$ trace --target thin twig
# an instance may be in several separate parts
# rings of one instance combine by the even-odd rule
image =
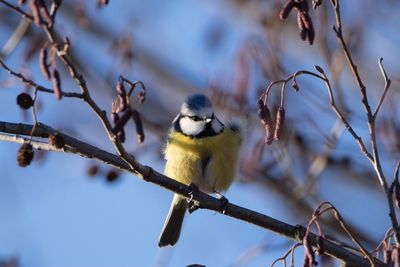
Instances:
[[[361,151],[371,163],[374,163],[373,157],[367,149],[362,139],[355,131],[343,114],[336,105],[332,89],[328,78],[325,73],[319,74],[310,71],[304,70],[300,70],[283,80],[275,81],[270,83],[267,88],[259,98],[267,101],[269,93],[273,85],[280,83],[284,84],[292,80],[294,85],[295,85],[294,89],[299,90],[298,84],[297,82],[297,78],[302,75],[309,75],[317,78],[323,81],[326,87],[329,97],[330,105],[333,110],[337,116],[343,123],[348,131],[356,141]]]
[[[22,17],[27,18],[33,21],[34,20],[33,16],[27,13],[17,6],[9,3],[10,2],[8,2],[4,0],[0,0],[0,3],[2,3],[8,7],[12,9],[21,15]]]
[[[8,73],[22,81],[23,83],[32,87],[36,90],[41,92],[54,94],[54,90],[46,88],[34,82],[33,80],[29,79],[22,74],[14,71],[11,69],[0,59],[0,64]],[[82,99],[83,95],[79,93],[69,92],[62,92],[62,96],[65,97],[78,98]]]
[[[335,12],[336,24],[333,28],[340,43],[349,65],[360,91],[361,97],[361,101],[366,112],[369,132],[370,134],[372,150],[372,160],[369,158],[374,168],[381,185],[385,192],[389,211],[389,215],[395,234],[396,243],[399,244],[400,232],[399,226],[394,208],[393,198],[390,194],[390,187],[389,187],[385,176],[383,172],[379,154],[375,128],[376,116],[382,104],[378,104],[377,110],[373,113],[369,104],[366,88],[362,81],[356,65],[353,60],[343,36],[341,14],[340,9],[339,0],[331,0]],[[390,81],[387,77],[382,64],[382,60],[379,61],[381,71],[385,79],[385,88],[383,96],[381,98],[380,102],[383,102],[386,93],[390,85]]]
[[[385,82],[384,89],[383,93],[380,98],[378,104],[374,113],[373,114],[374,120],[376,120],[377,115],[384,101],[386,95],[391,84],[391,80],[388,77],[383,65],[383,58],[380,58],[378,61],[379,66],[383,77]]]
[[[294,252],[297,247],[303,244],[299,243],[296,243],[281,257],[277,259],[273,262],[271,263],[270,267],[276,266],[274,265],[282,260],[284,266],[286,267],[286,259],[289,255],[290,253],[291,257],[291,267],[294,261]]]
[[[33,100],[33,104],[31,108],[32,112],[33,121],[33,125],[32,130],[30,134],[30,140],[31,142],[33,138],[33,134],[37,125],[37,118],[35,104],[36,104],[37,94],[38,91],[36,87],[34,90],[34,94],[32,100]]]

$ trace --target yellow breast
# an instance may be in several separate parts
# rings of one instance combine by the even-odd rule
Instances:
[[[170,140],[165,149],[165,159],[167,160],[164,174],[176,180],[186,184],[194,183],[203,191],[207,192],[224,191],[229,187],[233,180],[236,172],[236,168],[240,144],[240,136],[229,128],[225,128],[222,133],[215,136],[200,138],[196,138],[188,137],[178,132],[172,131],[170,134]]]

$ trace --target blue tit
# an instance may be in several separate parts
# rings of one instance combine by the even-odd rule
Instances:
[[[236,168],[241,140],[240,132],[234,127],[227,127],[216,117],[210,100],[204,95],[197,94],[188,97],[181,107],[180,112],[173,121],[173,126],[169,134],[169,138],[164,151],[166,162],[164,174],[169,177],[188,185],[192,183],[196,185],[202,191],[208,193],[221,192],[227,190],[233,181],[236,172]],[[175,193],[170,209],[160,236],[158,245],[161,247],[169,245],[173,246],[179,239],[184,217],[188,206],[187,199]]]

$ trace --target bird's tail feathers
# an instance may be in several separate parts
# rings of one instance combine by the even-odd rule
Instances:
[[[158,243],[159,247],[168,246],[168,245],[172,246],[178,241],[180,234],[184,218],[187,208],[188,204],[186,199],[176,194],[175,194],[165,223],[160,235]]]

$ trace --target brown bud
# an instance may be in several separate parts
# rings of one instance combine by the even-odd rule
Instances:
[[[20,146],[20,147],[17,154],[17,160],[18,164],[20,167],[24,167],[28,166],[31,162],[34,156],[34,153],[32,145],[29,143],[25,143]]]
[[[58,149],[62,149],[65,145],[65,141],[63,136],[57,133],[53,134],[50,134],[48,138],[49,142],[49,144],[54,146]]]
[[[18,0],[18,5],[24,5],[26,2],[26,0]]]
[[[278,111],[277,114],[275,126],[274,138],[277,140],[280,140],[282,134],[283,126],[284,128],[285,114],[285,110],[283,106],[281,106]]]
[[[282,20],[286,19],[295,5],[295,4],[294,0],[289,0],[284,6],[281,10],[279,16],[281,20]]]
[[[32,107],[34,103],[33,99],[32,98],[29,94],[25,93],[22,93],[18,95],[16,101],[19,107],[23,109],[28,109]]]
[[[38,1],[36,0],[31,0],[30,3],[30,7],[34,21],[39,27],[40,25],[42,20],[41,19],[38,5]]]
[[[141,143],[143,142],[145,138],[145,134],[144,133],[142,121],[139,113],[137,110],[133,110],[132,113],[132,117],[134,121],[136,127],[137,139],[139,143]]]
[[[48,54],[47,49],[45,46],[41,48],[39,58],[40,68],[42,72],[42,73],[46,80],[49,80],[50,78],[50,72],[48,67],[47,60]]]
[[[94,164],[93,164],[89,166],[87,170],[87,175],[90,177],[92,177],[98,174],[99,170],[99,169],[98,165]]]
[[[117,171],[112,169],[108,171],[106,175],[106,180],[109,182],[116,182],[114,181],[118,180],[120,173]]]
[[[52,80],[54,92],[55,97],[57,100],[61,100],[62,97],[61,82],[60,76],[58,70],[54,68],[52,71]]]
[[[324,72],[323,68],[317,65],[314,66],[316,70],[322,74],[324,74]]]

